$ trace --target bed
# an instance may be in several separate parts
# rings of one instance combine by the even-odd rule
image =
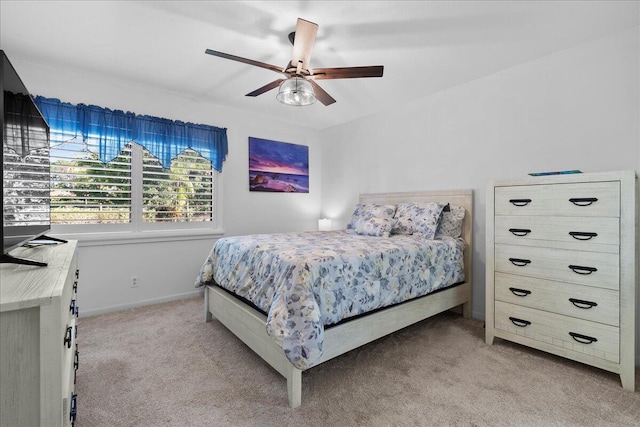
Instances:
[[[195,286],[204,288],[205,321],[216,319],[287,379],[287,392],[290,408],[298,407],[302,400],[302,372],[358,347],[439,313],[459,307],[464,317],[471,316],[473,195],[471,190],[360,194],[359,206],[391,206],[412,205],[440,205],[464,210],[460,237],[419,238],[417,232],[410,235],[374,237],[352,230],[244,236],[219,239],[202,267]],[[404,267],[400,259],[414,266],[427,258],[423,251],[435,260],[425,271],[415,271],[415,267]],[[362,252],[367,245],[376,247],[376,254]],[[365,275],[381,265],[379,272],[371,272],[375,280]],[[352,290],[357,284],[364,286],[364,290]],[[389,291],[388,295],[379,292],[384,287]]]

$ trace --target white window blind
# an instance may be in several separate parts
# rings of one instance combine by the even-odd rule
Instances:
[[[164,169],[160,161],[146,150],[143,150],[143,222],[200,222],[213,220],[213,173],[211,162],[201,156],[193,150],[187,149],[171,161],[171,169]]]
[[[106,164],[102,163],[94,153],[87,151],[86,144],[73,139],[56,145],[51,151],[51,209],[52,223],[60,225],[113,224],[130,224],[133,229],[141,228],[144,222],[146,230],[156,224],[160,228],[169,223],[214,221],[214,172],[210,162],[191,149],[187,149],[173,160],[169,169],[163,168],[159,160],[138,144],[128,143],[114,160]]]
[[[86,144],[72,140],[55,146],[51,151],[51,215],[53,224],[119,224],[131,222],[132,177],[131,172],[131,144],[127,145],[116,159],[106,165],[99,161],[97,155],[86,150]]]

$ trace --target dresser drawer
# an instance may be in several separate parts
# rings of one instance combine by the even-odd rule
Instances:
[[[527,338],[613,362],[619,362],[619,328],[611,326],[565,316],[507,303],[495,301],[495,328],[510,333],[527,337]]]
[[[576,250],[594,251],[614,253],[619,253],[619,218],[605,217],[557,217],[506,215],[495,216],[495,242],[505,244],[539,246],[553,246]]]
[[[495,187],[495,215],[532,215],[561,216],[620,217],[620,186],[618,181],[603,182],[533,185],[501,187]]]
[[[504,302],[529,307],[613,326],[619,326],[619,291],[578,285],[574,284],[500,273],[495,273],[495,299]]]
[[[495,271],[531,277],[541,278],[564,282],[569,282],[587,286],[592,286],[615,290],[619,290],[619,256],[614,254],[536,247],[496,244],[495,249]]]
[[[73,263],[67,275],[61,298],[61,318],[66,319],[66,323],[70,323],[71,319],[77,317],[77,306],[76,302],[77,296],[76,287],[77,289],[77,283],[75,263]]]
[[[76,340],[77,336],[77,324],[75,318],[68,326],[68,330],[69,332],[66,337],[69,340],[61,343],[63,345],[62,370],[62,382],[63,388],[61,397],[65,397],[71,389],[73,390],[75,382],[74,383],[75,373],[75,364],[77,360],[78,348]]]

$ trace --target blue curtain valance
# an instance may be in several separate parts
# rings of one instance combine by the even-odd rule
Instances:
[[[213,168],[220,172],[228,151],[226,128],[191,123],[144,115],[137,115],[133,113],[82,104],[74,105],[54,99],[35,96],[35,101],[52,129],[82,137],[90,150],[98,155],[101,161],[106,163],[114,159],[128,142],[133,141],[144,147],[161,161],[164,168],[169,168],[172,159],[188,148],[193,149],[212,162]]]
[[[77,111],[76,106],[69,103],[61,102],[56,99],[49,99],[38,96],[35,97],[35,101],[41,113],[42,113],[50,127],[66,134],[72,134],[77,135],[77,131],[78,127],[77,122]]]

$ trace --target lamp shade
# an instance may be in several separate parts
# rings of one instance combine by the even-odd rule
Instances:
[[[318,230],[321,231],[330,231],[332,227],[332,219],[323,218],[318,220]]]
[[[278,101],[287,105],[300,106],[312,105],[316,100],[312,85],[306,79],[299,77],[294,77],[284,81],[280,86],[276,98]]]

